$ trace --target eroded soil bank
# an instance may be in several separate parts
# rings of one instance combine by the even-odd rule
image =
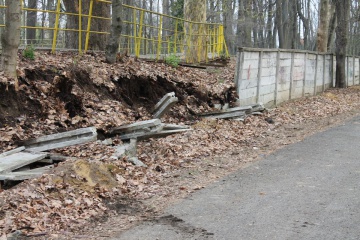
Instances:
[[[107,238],[141,220],[156,217],[164,207],[213,181],[250,163],[275,150],[342,121],[359,112],[360,91],[357,87],[339,90],[330,90],[318,96],[305,98],[287,103],[260,116],[247,117],[244,122],[202,119],[198,117],[197,113],[211,110],[214,103],[234,102],[233,84],[234,62],[230,63],[226,68],[210,68],[205,70],[182,67],[175,69],[160,63],[150,63],[126,59],[124,63],[109,65],[103,62],[103,56],[96,54],[85,55],[80,58],[66,53],[55,55],[38,53],[35,61],[22,60],[20,64],[20,90],[16,92],[11,84],[1,83],[0,126],[1,150],[5,151],[17,147],[25,139],[82,127],[95,126],[101,130],[102,138],[106,138],[106,133],[109,128],[136,121],[150,119],[152,106],[167,92],[175,92],[180,101],[161,121],[165,122],[192,125],[192,131],[161,138],[139,142],[137,152],[138,156],[149,168],[135,167],[125,159],[111,160],[115,145],[121,144],[121,140],[114,138],[112,145],[104,146],[101,141],[57,150],[60,154],[77,158],[60,164],[48,174],[40,178],[24,182],[0,193],[0,231],[7,234],[16,231],[46,239],[57,238],[72,239],[78,237],[98,239]]]

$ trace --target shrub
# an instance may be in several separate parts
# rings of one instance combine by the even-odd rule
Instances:
[[[180,62],[180,58],[178,56],[174,55],[170,55],[165,58],[165,63],[175,68],[178,67],[178,66]]]
[[[33,46],[26,46],[26,47],[23,52],[23,57],[28,58],[26,59],[34,60],[35,58],[35,50]]]

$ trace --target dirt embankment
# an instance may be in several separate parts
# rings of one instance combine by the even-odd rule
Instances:
[[[18,230],[25,234],[43,234],[45,239],[58,238],[73,239],[77,237],[98,239],[111,237],[115,232],[125,229],[140,220],[155,216],[167,205],[186,195],[203,187],[210,182],[235,170],[283,146],[301,140],[306,136],[337,123],[358,112],[360,105],[360,90],[356,88],[338,90],[334,89],[318,96],[305,98],[287,103],[260,116],[247,117],[244,122],[234,121],[199,119],[195,113],[211,110],[211,104],[234,100],[233,83],[234,63],[223,69],[213,68],[202,70],[181,67],[177,69],[161,64],[149,63],[127,59],[124,63],[112,65],[105,64],[101,55],[91,54],[80,57],[63,53],[56,55],[46,54],[38,55],[34,62],[20,61],[20,92],[14,92],[13,87],[0,82],[1,98],[6,100],[0,102],[0,146],[3,151],[16,147],[21,140],[46,134],[88,126],[96,126],[106,138],[108,128],[139,120],[151,119],[151,108],[165,93],[174,91],[181,101],[162,121],[191,124],[193,131],[156,139],[140,142],[137,151],[138,158],[146,164],[148,168],[136,167],[124,159],[114,161],[111,157],[114,151],[113,146],[104,146],[101,141],[57,150],[60,154],[75,157],[79,160],[60,163],[51,173],[40,178],[23,182],[14,188],[0,192],[0,230],[2,234]],[[122,144],[119,139],[113,138],[113,145]]]

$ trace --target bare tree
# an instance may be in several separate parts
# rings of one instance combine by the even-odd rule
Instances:
[[[26,29],[26,33],[27,43],[30,44],[35,44],[36,40],[36,30],[34,27],[36,26],[37,18],[37,11],[32,10],[28,10],[30,11],[27,11],[26,24],[28,27],[32,27]],[[33,9],[37,9],[37,0],[28,0],[28,8]]]
[[[335,5],[337,16],[336,39],[336,83],[336,87],[341,88],[346,88],[346,82],[345,78],[346,78],[345,70],[346,50],[348,42],[348,30],[349,26],[350,6],[350,0],[335,0]]]
[[[204,61],[206,58],[206,50],[205,46],[206,44],[206,40],[204,36],[206,32],[205,26],[202,24],[190,24],[186,22],[185,25],[186,39],[185,41],[190,44],[185,48],[185,53],[187,61],[191,62],[195,62]],[[206,0],[185,0],[184,5],[184,14],[185,20],[195,22],[206,22]]]
[[[107,62],[112,64],[116,62],[117,53],[119,48],[120,38],[122,27],[123,19],[122,21],[123,11],[122,0],[112,0],[112,18],[110,36],[108,42],[106,46],[106,60]]]
[[[330,5],[329,0],[321,0],[320,3],[320,18],[319,25],[317,33],[317,50],[320,52],[326,52],[327,50],[327,46],[328,40],[327,42],[328,36],[329,27],[330,9]]]
[[[6,0],[7,9],[6,10],[5,25],[5,29],[1,37],[2,49],[3,49],[0,60],[0,70],[4,71],[7,76],[15,80],[15,89],[18,90],[18,85],[16,69],[17,65],[17,55],[18,49],[20,42],[20,37],[21,15],[21,1]]]

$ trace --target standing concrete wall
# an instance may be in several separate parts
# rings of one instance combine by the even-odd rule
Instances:
[[[241,48],[237,54],[237,61],[235,77],[236,88],[239,96],[241,106],[257,103],[261,102],[267,106],[273,106],[285,101],[302,97],[315,95],[324,91],[329,88],[334,86],[335,82],[335,68],[336,64],[334,55],[314,52],[295,50],[265,49]],[[359,57],[352,57],[347,57],[346,64],[346,82],[348,86],[360,84],[360,61]]]

